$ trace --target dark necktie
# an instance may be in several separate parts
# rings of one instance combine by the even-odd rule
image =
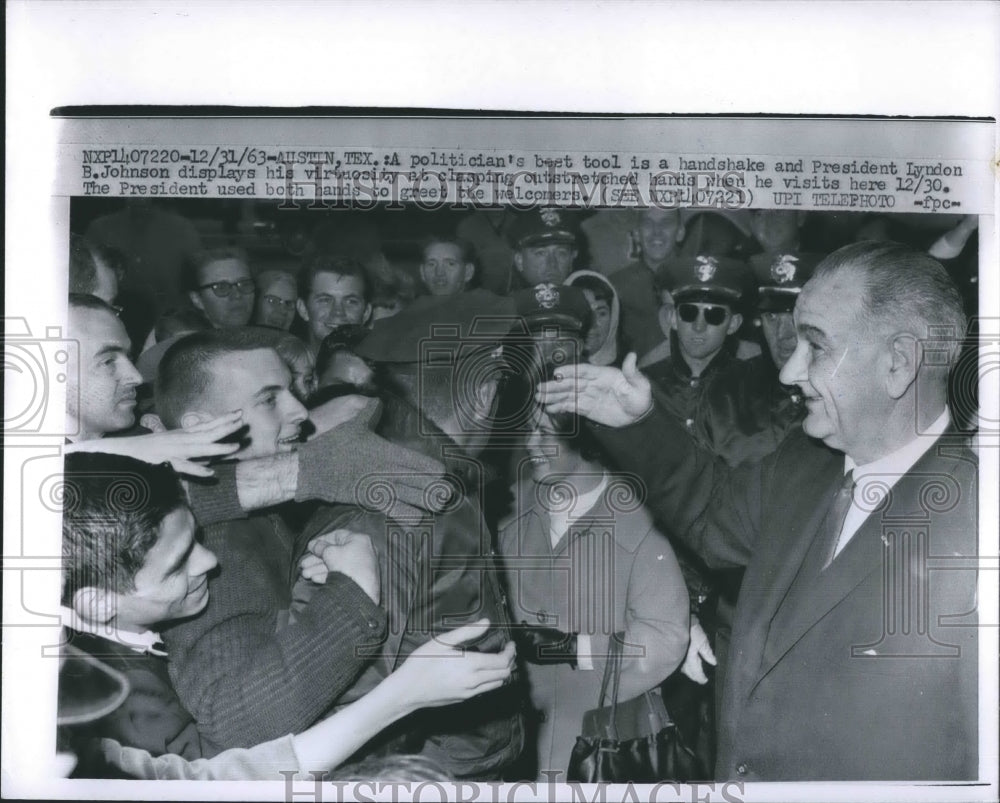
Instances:
[[[845,474],[824,520],[822,537],[827,545],[827,556],[823,566],[824,571],[833,561],[847,515],[851,507],[855,485],[853,475],[853,469]]]

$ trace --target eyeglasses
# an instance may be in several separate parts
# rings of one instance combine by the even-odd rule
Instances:
[[[678,305],[677,309],[680,319],[686,323],[692,323],[696,321],[700,312],[703,312],[705,321],[708,325],[715,326],[721,326],[725,321],[729,311],[726,307],[718,306],[707,306],[701,307],[696,304],[690,303],[683,303]]]
[[[294,299],[290,300],[286,300],[273,295],[264,295],[262,299],[266,304],[272,307],[281,307],[285,309],[290,310],[295,308],[296,302]]]
[[[207,284],[198,287],[197,290],[211,289],[214,295],[221,298],[225,298],[231,296],[235,291],[241,295],[252,295],[255,291],[255,281],[249,278],[240,280],[236,282],[220,281]]]

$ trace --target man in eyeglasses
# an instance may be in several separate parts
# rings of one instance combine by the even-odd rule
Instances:
[[[295,277],[287,271],[279,269],[269,269],[260,272],[257,276],[257,294],[254,320],[256,324],[286,331],[290,329],[295,317],[296,301],[298,296]]]
[[[240,249],[224,248],[200,252],[193,260],[189,297],[193,305],[205,314],[215,329],[248,325],[253,313],[256,287],[244,254]]]

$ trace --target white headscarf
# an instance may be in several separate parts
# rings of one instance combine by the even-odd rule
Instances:
[[[570,274],[565,281],[565,285],[574,285],[576,279],[582,277],[591,277],[598,280],[606,286],[611,294],[612,299],[611,308],[611,322],[608,336],[605,341],[596,352],[589,356],[588,361],[595,365],[613,365],[618,357],[618,335],[620,315],[620,304],[617,292],[607,277],[595,271],[589,270],[580,270]]]

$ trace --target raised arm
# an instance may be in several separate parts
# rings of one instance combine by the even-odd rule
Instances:
[[[287,772],[311,772],[334,769],[380,731],[415,710],[451,704],[499,687],[510,677],[514,659],[513,642],[502,653],[492,654],[465,651],[460,646],[463,642],[481,637],[489,623],[482,620],[442,635],[416,650],[401,667],[365,696],[297,735],[280,737],[251,748],[232,748],[212,758],[189,761],[171,754],[154,757],[146,751],[124,746],[112,739],[101,740],[106,759],[138,779],[237,780],[282,780]]]
[[[367,505],[372,496],[364,491],[368,484],[385,479],[392,486],[394,497],[386,510],[379,510],[393,518],[419,518],[421,510],[438,510],[449,501],[433,491],[441,488],[445,467],[434,459],[389,442],[375,434],[370,427],[379,409],[377,400],[369,398],[365,407],[353,417],[315,435],[295,452],[217,466],[214,483],[189,483],[189,496],[196,518],[202,526],[246,516],[247,512],[290,501],[316,500],[332,503]]]
[[[688,545],[712,568],[738,567],[746,565],[759,531],[763,464],[751,463],[734,470],[699,446],[678,422],[655,403],[649,381],[636,369],[634,355],[629,355],[622,370],[582,364],[561,367],[555,380],[540,385],[539,399],[551,412],[576,412],[594,422],[593,432],[619,468],[636,474],[644,482],[647,505],[657,520]]]

